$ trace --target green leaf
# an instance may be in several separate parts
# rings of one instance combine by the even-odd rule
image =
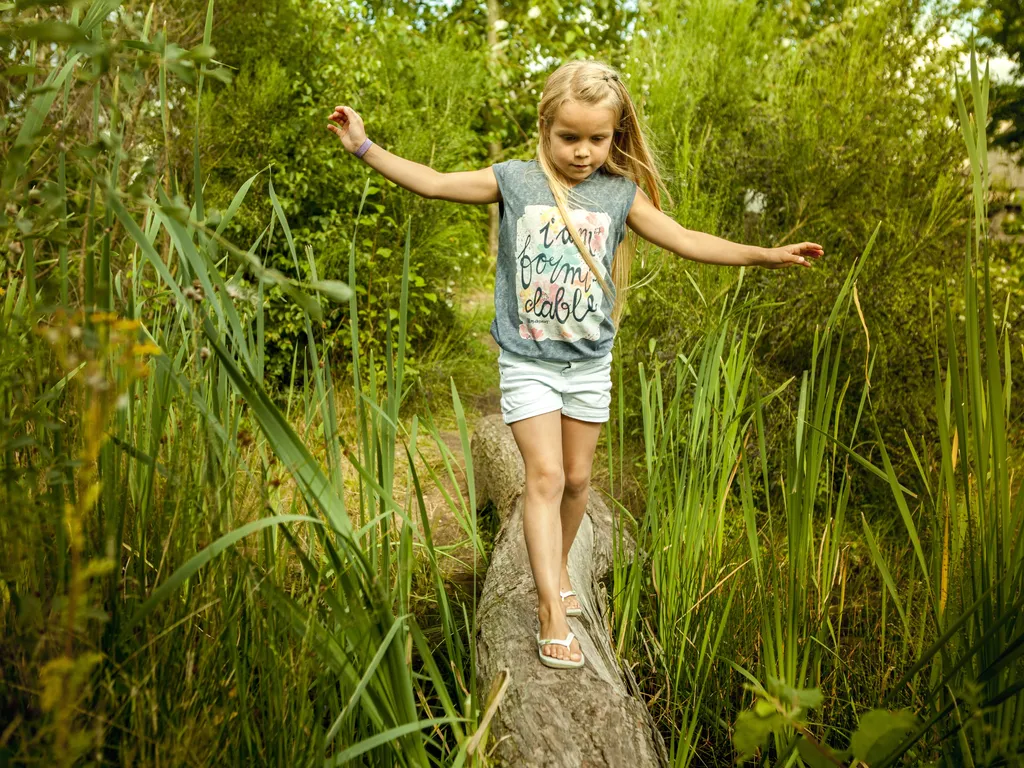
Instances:
[[[167,59],[165,63],[167,70],[184,82],[190,85],[195,85],[195,80],[194,69],[191,62],[187,61],[183,63]]]
[[[159,206],[159,210],[174,221],[184,226],[189,226],[190,222],[189,220],[191,211],[190,207],[186,205],[180,195],[176,195],[174,198]]]
[[[187,302],[177,282],[148,238],[124,207],[115,194],[109,194],[107,198],[108,204],[134,242],[138,245],[142,253],[151,264],[163,280],[168,289],[171,290],[180,306],[186,306]]]
[[[17,65],[15,66],[7,67],[4,73],[4,77],[9,80],[15,77],[25,76],[30,74],[34,75],[38,75],[42,74],[44,70],[39,67],[31,65]]]
[[[899,614],[908,637],[912,635],[909,623],[895,583],[886,563],[879,550],[874,536],[862,511],[861,518],[866,541],[872,558],[885,584],[893,599],[894,604]]]
[[[158,53],[162,51],[162,45],[158,43],[141,40],[126,40],[121,42],[121,45],[126,48],[145,51],[152,53]]]
[[[461,722],[468,722],[467,718],[451,717],[426,719],[392,728],[384,732],[367,738],[327,759],[324,766],[340,766],[360,755],[376,747],[398,739],[402,736],[427,728],[446,723]]]
[[[212,69],[207,69],[205,73],[207,77],[214,79],[224,84],[229,85],[232,83],[233,77],[232,71],[224,67],[219,67]]]
[[[753,757],[758,749],[762,747],[771,733],[785,724],[781,714],[774,711],[766,716],[762,716],[753,711],[746,711],[739,714],[737,718],[733,740],[734,746],[738,754],[737,762],[743,762]]]
[[[204,63],[210,61],[216,53],[216,49],[212,45],[206,44],[199,44],[187,52],[182,58],[186,58],[197,62]]]
[[[834,751],[825,744],[814,744],[801,735],[797,743],[797,750],[801,758],[809,768],[837,768],[841,761]]]
[[[47,21],[39,23],[26,25],[17,30],[17,37],[24,40],[35,40],[39,42],[68,43],[84,42],[89,40],[79,27],[59,21]]]
[[[324,295],[329,299],[339,302],[345,302],[349,301],[353,294],[352,289],[344,282],[336,280],[319,280],[310,284],[313,288]]]
[[[795,688],[776,678],[769,678],[768,690],[779,699],[793,707],[798,707],[804,711],[820,707],[823,698],[819,689],[815,688],[807,689]]]
[[[298,265],[293,237],[282,208],[273,186],[272,179],[268,183],[268,189],[272,204],[273,209],[282,227],[290,253],[298,269]]]
[[[319,321],[323,321],[323,314],[322,309],[317,299],[308,295],[289,283],[285,282],[280,284],[281,288],[288,297],[311,317]]]
[[[274,268],[267,268],[263,267],[258,258],[254,254],[249,254],[247,258],[250,264],[257,273],[263,282],[270,285],[279,285],[281,286],[288,285],[288,278],[281,272]]]
[[[851,747],[854,757],[869,764],[877,762],[896,749],[907,734],[914,729],[917,723],[917,718],[914,713],[908,710],[891,711],[876,709],[865,713],[860,719],[859,725],[851,740]]]

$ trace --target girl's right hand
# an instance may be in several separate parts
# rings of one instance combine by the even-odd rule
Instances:
[[[355,153],[367,138],[363,122],[358,113],[346,106],[336,106],[329,120],[334,121],[337,125],[328,125],[328,129],[337,135],[348,152]]]

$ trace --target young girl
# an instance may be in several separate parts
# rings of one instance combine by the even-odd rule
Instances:
[[[490,332],[499,346],[500,406],[524,460],[526,476],[524,534],[537,590],[540,629],[537,638],[540,661],[550,667],[583,667],[585,660],[565,618],[583,613],[568,580],[568,555],[586,508],[593,456],[602,426],[609,418],[612,346],[622,312],[629,276],[637,235],[682,257],[706,263],[771,267],[806,266],[824,253],[821,246],[809,242],[772,248],[742,245],[682,227],[661,210],[659,189],[663,186],[627,88],[615,70],[602,62],[573,60],[548,76],[538,108],[539,147],[534,161],[509,160],[477,171],[444,173],[394,155],[367,139],[362,118],[348,106],[336,106],[328,128],[339,136],[345,149],[397,184],[424,197],[473,204],[499,203],[500,234],[495,287],[495,316]]]

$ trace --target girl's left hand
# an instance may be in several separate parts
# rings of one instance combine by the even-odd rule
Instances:
[[[808,267],[812,266],[808,258],[820,259],[824,252],[822,246],[814,243],[805,242],[803,243],[787,245],[775,248],[765,249],[764,256],[761,266],[773,269],[788,267],[796,265]]]

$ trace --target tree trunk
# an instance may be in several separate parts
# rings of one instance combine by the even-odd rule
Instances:
[[[471,441],[477,506],[493,500],[501,520],[478,608],[477,665],[479,689],[486,692],[503,669],[508,671],[508,686],[490,727],[497,744],[494,754],[508,765],[558,767],[628,766],[632,768],[667,765],[667,752],[628,667],[619,664],[612,649],[606,590],[600,580],[612,567],[614,517],[598,493],[591,491],[586,513],[570,552],[568,570],[584,615],[567,619],[587,660],[582,669],[554,669],[543,666],[537,654],[537,595],[525,543],[522,521],[525,480],[524,466],[511,430],[497,414],[480,419]],[[627,556],[632,556],[636,545],[622,532]]]

